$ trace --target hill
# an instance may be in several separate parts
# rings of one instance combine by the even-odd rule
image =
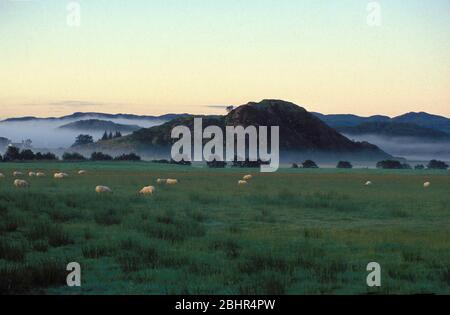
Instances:
[[[354,127],[368,123],[394,123],[413,124],[418,127],[422,127],[444,132],[450,136],[450,119],[445,117],[422,112],[418,113],[411,112],[406,114],[391,118],[387,116],[378,115],[367,117],[363,117],[355,115],[346,114],[326,115],[318,113],[314,113],[315,116],[319,118],[330,126],[334,128]],[[407,127],[413,132],[412,130],[414,126]],[[422,131],[418,129],[417,133],[421,133]]]
[[[341,133],[349,135],[375,135],[387,137],[403,137],[423,139],[429,139],[430,141],[439,140],[450,140],[450,136],[445,132],[424,127],[411,123],[391,122],[369,122],[351,127],[341,127],[335,128]]]
[[[442,131],[450,135],[450,119],[442,116],[434,115],[423,112],[416,113],[412,112],[393,118],[392,120],[393,122],[404,123],[411,123],[415,124],[419,126],[441,131]]]
[[[111,114],[95,112],[77,112],[70,115],[63,116],[59,117],[45,117],[43,118],[31,116],[13,118],[9,118],[0,122],[19,122],[40,121],[71,120],[96,119],[105,120],[103,119],[112,120],[120,120],[118,119],[127,120],[157,120],[168,121],[179,117],[188,116],[188,114],[167,114],[159,116],[138,115],[128,114]]]
[[[223,129],[227,126],[280,126],[280,149],[284,154],[291,153],[305,153],[309,156],[317,156],[335,158],[344,156],[371,160],[392,157],[377,147],[366,142],[353,142],[326,124],[303,108],[291,103],[279,100],[265,100],[259,103],[252,102],[238,107],[225,116],[203,116],[203,126],[216,125]],[[174,141],[170,137],[171,130],[176,126],[184,125],[193,130],[194,115],[176,119],[159,126],[139,130],[128,136],[108,141],[98,142],[97,147],[105,150],[130,149],[138,150],[163,149],[168,150]]]
[[[90,132],[91,131],[109,131],[132,132],[141,129],[141,127],[137,125],[118,124],[111,121],[100,120],[96,119],[90,119],[88,120],[82,120],[70,123],[64,125],[59,127],[59,129],[66,129],[82,131]]]

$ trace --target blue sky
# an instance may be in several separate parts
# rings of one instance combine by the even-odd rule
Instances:
[[[279,98],[293,101],[311,110],[328,113],[385,114],[394,115],[409,111],[426,111],[450,116],[450,0],[387,0],[381,1],[382,27],[369,27],[366,22],[368,0],[179,0],[81,0],[81,27],[69,27],[66,22],[68,1],[57,0],[15,1],[0,0],[0,117],[29,114],[43,116],[68,113],[79,109],[69,104],[84,104],[82,110],[113,112],[123,111],[151,114],[169,112],[205,112],[217,110],[206,105],[241,104],[266,98]]]

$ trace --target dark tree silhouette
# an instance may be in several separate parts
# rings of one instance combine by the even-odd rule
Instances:
[[[13,161],[20,160],[20,152],[18,148],[13,146],[9,146],[4,156],[4,161]]]
[[[352,169],[353,167],[353,166],[350,162],[346,161],[341,161],[337,164],[337,168],[342,169]]]
[[[21,150],[20,156],[20,160],[27,161],[31,161],[35,159],[35,155],[32,150],[27,149],[22,151]]]
[[[315,169],[319,168],[317,164],[314,161],[310,160],[305,160],[307,161],[303,162],[303,168],[308,169]]]
[[[443,161],[433,160],[429,162],[427,166],[428,169],[436,169],[445,170],[449,168],[449,165]]]
[[[82,145],[90,144],[94,142],[93,139],[93,137],[89,135],[85,135],[81,134],[78,137],[77,135],[75,142],[72,146],[73,147],[77,146]]]

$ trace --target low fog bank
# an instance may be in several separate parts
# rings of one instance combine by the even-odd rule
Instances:
[[[417,138],[403,137],[392,138],[375,135],[344,135],[353,141],[367,141],[378,146],[384,151],[394,156],[402,157],[409,161],[429,161],[433,159],[437,159],[446,161],[450,161],[450,141],[436,141]]]
[[[76,136],[82,133],[92,135],[95,141],[102,137],[104,130],[98,131],[88,131],[84,132],[79,130],[58,129],[63,125],[81,120],[96,119],[99,117],[91,116],[93,117],[87,116],[80,119],[48,120],[37,120],[17,122],[0,122],[0,137],[8,138],[14,143],[20,143],[24,140],[31,139],[33,148],[44,148],[49,149],[68,148],[74,143]],[[166,121],[160,120],[144,120],[112,119],[107,120],[118,124],[133,125],[137,125],[143,128],[147,128],[163,124]],[[130,134],[122,132],[123,135]]]

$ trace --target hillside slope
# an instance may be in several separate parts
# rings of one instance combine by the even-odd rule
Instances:
[[[217,125],[224,130],[225,126],[280,126],[280,149],[286,157],[289,153],[304,153],[312,157],[316,156],[327,157],[334,159],[341,157],[351,157],[356,159],[373,160],[392,157],[377,147],[366,142],[353,142],[326,124],[303,108],[291,103],[279,100],[265,100],[258,103],[253,102],[240,106],[225,116],[202,116],[204,128],[210,125]],[[102,141],[96,144],[95,148],[109,151],[114,150],[163,150],[168,151],[174,140],[170,138],[171,130],[176,126],[186,126],[193,130],[194,116],[175,119],[160,126],[138,130],[129,136],[107,141]]]

